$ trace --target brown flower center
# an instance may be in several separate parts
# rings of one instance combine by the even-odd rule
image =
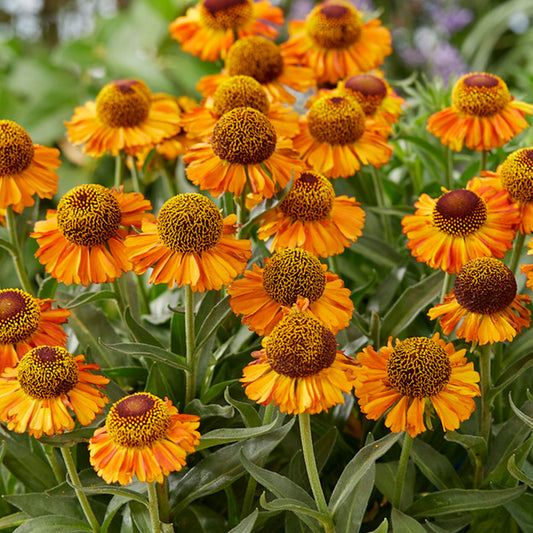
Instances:
[[[279,207],[285,215],[302,222],[309,221],[319,221],[328,218],[333,207],[335,197],[335,193],[332,185],[328,179],[318,173],[311,171],[306,171],[298,176],[295,180],[288,194],[281,203]]]
[[[97,184],[87,184],[76,187],[63,196],[58,205],[57,212],[57,221],[59,229],[66,239],[80,246],[100,246],[116,235],[122,216],[120,205],[117,199],[109,189]]]
[[[440,231],[456,237],[463,237],[476,232],[482,227],[487,218],[487,208],[484,200],[475,193],[469,190],[464,189],[460,189],[445,193],[438,199],[432,213],[433,223]]]
[[[250,76],[239,75],[237,76],[232,76],[219,85],[214,94],[213,99],[213,112],[220,117],[227,112],[239,107],[247,107],[255,109],[266,115],[268,114],[270,106],[266,91],[258,81]]]
[[[326,283],[326,276],[320,261],[308,251],[297,248],[287,248],[274,254],[265,265],[263,273],[263,286],[268,295],[275,301],[284,306],[292,306],[296,301],[298,296],[308,298],[311,303],[319,299],[323,294]]]
[[[449,358],[443,347],[438,343],[426,337],[413,337],[397,343],[387,361],[386,367],[387,375],[390,385],[396,389],[404,396],[415,398],[424,398],[436,395],[443,390],[449,380],[451,373],[451,366]]]
[[[505,83],[500,77],[485,73],[474,73],[462,77],[455,85],[452,92],[452,103],[459,111],[469,115],[484,117],[488,117],[501,112],[511,100],[511,96]]]
[[[326,2],[315,7],[308,16],[306,22],[306,30],[308,35],[317,46],[327,49],[343,49],[347,48],[356,42],[360,36],[363,23],[358,11],[348,3],[331,1],[326,3]]]
[[[456,300],[463,308],[472,313],[489,314],[500,312],[507,308],[515,298],[517,291],[517,286],[515,278],[511,270],[501,261],[494,258],[485,257],[469,261],[459,270],[454,283],[454,292]]]
[[[503,186],[509,193],[514,200],[524,204],[533,201],[533,149],[523,148],[511,153],[505,160],[502,165],[500,171],[501,181]]]
[[[331,145],[343,145],[353,143],[359,139],[364,133],[365,129],[365,115],[361,107],[354,99],[337,96],[330,97],[326,96],[315,101],[312,105],[307,115],[308,125],[310,134],[318,141],[322,143],[327,143]]]
[[[39,346],[31,350],[24,355],[17,366],[19,383],[24,392],[30,396],[37,399],[56,398],[68,393],[77,385],[79,373],[77,362],[74,358],[65,348],[58,346]]]
[[[326,368],[330,367],[335,360],[337,351],[337,343],[334,335],[322,322],[304,313],[293,311],[279,322],[265,341],[266,354],[271,368],[277,373],[293,378],[302,378],[314,375]]]
[[[110,438],[117,444],[124,447],[132,448],[149,447],[164,438],[171,424],[171,417],[166,403],[159,398],[149,393],[143,392],[130,395],[113,404],[106,419],[106,425]]]
[[[140,125],[148,116],[151,104],[151,92],[145,83],[137,79],[124,79],[109,83],[102,88],[96,99],[96,112],[98,117],[103,124],[112,128],[129,127],[134,127]]]
[[[345,83],[344,87],[350,95],[356,99],[361,106],[366,116],[373,115],[377,110],[383,101],[387,94],[387,85],[381,78],[368,74],[361,74],[349,78]]]
[[[200,4],[199,10],[201,23],[205,26],[212,29],[217,30],[237,29],[248,23],[252,19],[253,13],[253,4],[252,0],[204,0]]]
[[[276,132],[270,121],[263,113],[249,107],[238,107],[224,114],[217,122],[214,128],[211,142],[213,151],[219,158],[230,163],[245,165],[252,165],[259,164],[268,159],[275,151],[277,140]]]
[[[30,137],[26,131],[16,123],[9,120],[0,120],[0,178],[6,176],[12,176],[20,173],[26,169],[30,165],[33,160],[34,154],[34,146]]]
[[[19,289],[5,289],[0,291],[0,344],[13,344],[30,338],[38,328],[40,321],[41,312],[37,300],[27,293]]]
[[[231,46],[226,59],[225,65],[229,75],[246,75],[252,77],[262,84],[268,83],[278,79],[283,71],[284,65],[283,58],[277,45],[268,39],[260,36],[249,36],[238,40]]]
[[[198,193],[188,193],[186,194],[179,194],[166,201],[161,208],[157,220],[157,231],[160,239],[167,248],[179,253],[200,253],[211,249],[220,241],[223,230],[223,218],[217,206],[208,198]]]

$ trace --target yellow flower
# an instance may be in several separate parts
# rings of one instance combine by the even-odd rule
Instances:
[[[478,383],[480,379],[478,374],[464,356],[465,350],[456,351],[452,343],[445,343],[437,332],[432,338],[420,337],[412,337],[401,341],[397,339],[394,346],[390,337],[387,345],[376,351],[371,345],[357,354],[354,394],[358,398],[361,411],[370,419],[377,420],[386,412],[385,425],[395,432],[407,431],[412,438],[426,430],[426,425],[431,426],[427,411],[432,407],[440,419],[444,431],[458,429],[461,421],[468,419],[476,407],[472,398],[480,395]]]
[[[199,416],[180,414],[169,399],[163,400],[147,392],[141,392],[123,398],[112,405],[106,420],[105,426],[97,430],[89,442],[90,461],[99,476],[108,483],[119,482],[122,486],[130,483],[135,475],[139,481],[150,483],[156,480],[161,484],[171,471],[180,471],[185,464],[187,454],[194,452],[199,443],[200,435],[196,430],[199,425]]]

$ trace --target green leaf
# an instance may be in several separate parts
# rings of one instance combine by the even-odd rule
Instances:
[[[354,487],[350,495],[344,499],[333,517],[336,525],[334,530],[338,533],[350,533],[359,531],[367,508],[368,502],[374,488],[375,468],[375,464],[373,464]]]
[[[411,517],[403,513],[397,509],[393,508],[391,515],[391,520],[392,528],[394,533],[426,533],[425,529],[418,521]]]
[[[61,496],[57,495],[51,496],[44,493],[28,493],[26,494],[16,494],[4,495],[4,499],[25,513],[32,518],[47,515],[54,515],[69,516],[83,521],[84,515],[75,496]]]
[[[10,241],[3,239],[0,238],[0,248],[3,248],[12,254],[16,254],[16,250],[15,248]]]
[[[262,425],[262,420],[254,406],[249,403],[239,401],[232,398],[229,391],[229,387],[226,387],[224,394],[224,397],[227,402],[236,409],[238,410],[244,422],[247,427],[257,427]]]
[[[48,277],[41,281],[39,288],[38,298],[43,299],[50,298],[54,298],[55,293],[58,283],[56,279],[52,277]]]
[[[516,458],[515,453],[509,457],[507,464],[507,468],[513,477],[529,486],[529,487],[533,489],[533,478],[529,477],[526,473],[519,469],[516,463]]]
[[[411,456],[417,466],[424,475],[437,489],[441,490],[453,488],[463,488],[463,483],[450,462],[446,457],[438,452],[431,446],[419,439],[414,439],[412,447]]]
[[[227,296],[215,305],[210,311],[204,319],[200,328],[196,335],[196,343],[195,352],[199,352],[204,345],[216,332],[222,323],[226,321],[228,317],[234,315],[229,304],[229,297]]]
[[[509,401],[512,409],[518,418],[527,425],[531,428],[533,429],[533,418],[520,410],[514,403],[512,399],[511,393],[509,393]]]
[[[260,505],[267,510],[274,511],[290,511],[310,517],[322,523],[327,522],[328,517],[319,511],[310,508],[301,503],[300,501],[287,498],[276,499],[269,502],[266,501],[265,493],[263,493],[260,498]]]
[[[100,291],[92,292],[89,291],[82,293],[70,300],[65,306],[66,309],[72,309],[94,302],[102,300],[110,299],[114,299],[117,297],[113,291],[105,290]]]
[[[523,485],[519,487],[499,490],[478,490],[450,489],[426,495],[414,502],[405,512],[414,517],[428,517],[445,515],[445,514],[477,510],[486,509],[503,505],[518,498],[525,490],[527,486]]]
[[[235,527],[231,529],[228,533],[252,533],[253,529],[259,513],[257,509],[245,518]]]
[[[523,532],[530,531],[533,523],[533,494],[530,492],[526,492],[519,498],[505,505],[507,511],[517,523]]]
[[[398,440],[401,434],[399,433],[391,433],[377,441],[369,443],[360,450],[344,469],[333,491],[329,504],[329,508],[333,516],[337,515],[338,510],[344,499],[349,497],[355,486],[377,460],[389,450]]]
[[[398,335],[429,305],[439,296],[442,286],[445,273],[441,271],[437,271],[421,281],[408,287],[400,296],[382,319],[381,339],[387,339],[391,336],[394,337]]]
[[[16,529],[13,533],[49,533],[52,531],[55,533],[82,533],[88,531],[92,531],[92,529],[87,522],[66,516],[58,516],[51,515],[47,516],[30,519]]]
[[[122,342],[124,343],[109,344],[101,343],[107,348],[114,351],[125,354],[129,356],[138,358],[145,357],[161,362],[178,369],[187,371],[188,369],[185,358],[181,356],[159,347],[143,343],[134,343]]]
[[[381,524],[374,530],[368,533],[387,533],[389,528],[388,527],[388,522],[387,518],[384,518]]]
[[[155,346],[163,349],[163,346],[159,340],[153,335],[139,322],[132,315],[130,307],[129,306],[124,309],[124,320],[129,330],[137,342]]]
[[[68,481],[68,485],[87,494],[109,494],[126,498],[130,501],[134,501],[142,504],[147,507],[149,504],[148,499],[137,491],[117,486],[104,484],[96,486],[84,486],[76,485]]]
[[[171,335],[171,339],[170,346],[172,351],[176,353],[186,353],[186,346],[185,323],[185,314],[182,312],[175,312],[172,314],[170,331]]]
[[[398,461],[389,461],[376,464],[375,486],[384,497],[391,501],[393,500],[395,491],[395,482],[397,475]],[[413,462],[409,460],[403,486],[402,497],[400,504],[401,509],[408,508],[413,502],[414,498],[416,475],[416,469]]]
[[[136,502],[129,502],[129,506],[131,511],[131,515],[134,523],[138,530],[142,532],[148,532],[153,530],[151,523],[150,515],[146,506]]]
[[[489,398],[493,399],[502,391],[511,384],[514,380],[523,375],[525,371],[533,365],[533,351],[507,366],[498,378],[494,386],[489,390]]]
[[[225,488],[241,477],[245,472],[239,454],[241,449],[251,461],[256,460],[260,457],[266,457],[283,439],[294,425],[294,416],[287,424],[263,436],[226,446],[214,452],[187,471],[174,489],[169,492],[178,503],[172,511],[176,513],[188,506],[192,501],[216,492]]]
[[[421,148],[430,156],[444,169],[446,165],[446,161],[441,151],[435,149],[435,146],[422,138],[417,136],[405,135],[400,135],[397,140],[403,140],[411,143]]]
[[[226,406],[215,404],[204,405],[199,399],[194,399],[186,405],[185,411],[189,414],[194,414],[199,416],[203,419],[211,417],[220,417],[228,419],[234,417],[234,410],[232,406]]]
[[[176,405],[181,405],[184,400],[184,388],[185,380],[183,372],[176,372],[174,367],[165,363],[154,361],[150,366],[148,377],[145,386],[145,391],[152,393],[161,398],[167,397]]]
[[[370,236],[361,235],[356,242],[351,245],[351,250],[364,257],[366,261],[369,261],[378,265],[384,266],[392,269],[397,267],[404,259],[396,251],[381,240]]]
[[[23,523],[29,519],[29,517],[26,513],[22,512],[17,512],[0,518],[0,529],[6,529],[10,527],[14,527],[19,525]]]
[[[278,498],[285,498],[301,502],[310,508],[316,508],[314,500],[305,490],[288,478],[276,472],[259,467],[249,460],[245,454],[241,449],[240,457],[242,464],[254,479],[264,487],[274,494]]]
[[[464,447],[468,452],[473,464],[476,464],[476,461],[480,461],[485,462],[488,452],[487,443],[483,437],[475,435],[467,435],[459,433],[455,431],[447,431],[444,436],[445,440],[457,443]]]
[[[200,445],[196,451],[223,444],[246,440],[252,438],[261,436],[268,433],[275,427],[278,422],[279,416],[269,424],[254,428],[226,428],[216,429],[202,435]]]

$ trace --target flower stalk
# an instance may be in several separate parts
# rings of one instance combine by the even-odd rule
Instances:
[[[185,323],[186,345],[186,357],[188,369],[186,379],[186,404],[192,401],[196,395],[196,378],[197,362],[195,356],[195,336],[194,331],[195,327],[194,322],[194,294],[189,284],[184,287],[185,297]]]
[[[152,533],[161,533],[161,524],[159,510],[158,492],[156,487],[157,481],[152,482],[147,484],[148,486],[149,506],[148,506],[150,517],[152,529]]]
[[[392,503],[393,507],[397,509],[400,509],[407,468],[413,441],[413,438],[405,431],[398,467],[395,485],[394,496]]]

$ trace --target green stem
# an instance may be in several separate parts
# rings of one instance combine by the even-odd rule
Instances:
[[[57,460],[54,453],[55,447],[51,446],[40,443],[42,449],[45,454],[50,465],[53,471],[57,482],[60,483],[64,481],[64,474],[61,469]]]
[[[168,480],[165,476],[163,483],[157,483],[156,486],[158,498],[159,505],[160,521],[166,524],[171,524],[169,501],[168,492]]]
[[[445,146],[446,163],[445,178],[445,188],[448,190],[453,190],[453,151],[449,148]]]
[[[113,288],[117,304],[118,309],[121,316],[122,315],[123,317],[125,307],[124,300],[124,298],[122,288],[120,285],[120,280],[116,279],[113,284]]]
[[[311,418],[308,412],[298,414],[303,455],[310,484],[318,510],[324,515],[324,520],[323,525],[325,533],[334,533],[334,526],[323,491],[320,480],[314,452],[311,431]]]
[[[514,242],[512,254],[509,267],[515,276],[516,275],[516,271],[518,267],[525,241],[526,236],[519,231],[516,236]]]
[[[132,180],[132,187],[133,191],[139,193],[140,191],[140,184],[139,177],[137,169],[136,162],[135,158],[134,157],[131,166],[131,170],[130,172]]]
[[[487,164],[488,151],[484,150],[481,152],[480,171],[481,172],[482,172],[486,170]]]
[[[386,207],[385,196],[383,190],[383,184],[379,173],[375,167],[371,167],[373,181],[377,204],[379,208],[380,212],[380,217],[382,224],[384,232],[386,242],[388,243],[392,242],[392,233],[389,219],[386,214],[381,211]]]
[[[444,300],[445,295],[448,294],[453,286],[454,279],[453,275],[450,274],[446,272],[445,275],[443,282],[442,289],[441,288],[440,302],[443,302]]]
[[[152,528],[152,533],[161,533],[161,525],[159,511],[159,506],[157,489],[156,485],[157,481],[148,484],[149,506],[148,505]]]
[[[75,488],[75,492],[86,518],[94,533],[98,533],[100,530],[100,526],[86,495],[82,490]],[[82,485],[81,484],[73,458],[70,449],[66,447],[60,447],[61,451],[69,477],[73,484],[78,487]]]
[[[247,190],[245,186],[241,195],[238,199],[237,204],[237,238],[242,238],[242,229],[246,220],[246,207],[245,205]]]
[[[185,322],[186,344],[186,357],[188,368],[186,380],[186,404],[193,400],[196,395],[196,374],[197,362],[195,356],[194,312],[194,295],[191,286],[187,285],[184,287],[185,293]]]
[[[490,344],[486,344],[479,347],[478,351],[479,355],[480,382],[481,396],[481,435],[488,444],[491,432],[491,406],[489,398],[489,393],[491,386],[491,348]]]
[[[119,191],[119,187],[123,184],[125,169],[124,161],[124,157],[122,153],[119,153],[115,158],[115,166],[114,185],[115,189]]]
[[[17,273],[23,289],[30,294],[33,294],[32,285],[27,274],[24,264],[23,254],[17,233],[16,222],[12,206],[8,206],[6,209],[6,223],[8,230],[12,247],[10,250],[15,266]]]
[[[257,481],[253,477],[249,476],[248,482],[241,512],[241,519],[245,518],[250,513],[257,485]],[[272,420],[275,411],[275,407],[273,401],[266,406],[265,411],[263,417],[263,425],[268,425]],[[257,462],[258,466],[262,467],[265,463],[267,458],[263,457]]]
[[[395,486],[394,497],[392,503],[393,507],[400,510],[404,484],[408,463],[413,440],[413,439],[406,431],[404,438],[400,457],[398,467]]]

